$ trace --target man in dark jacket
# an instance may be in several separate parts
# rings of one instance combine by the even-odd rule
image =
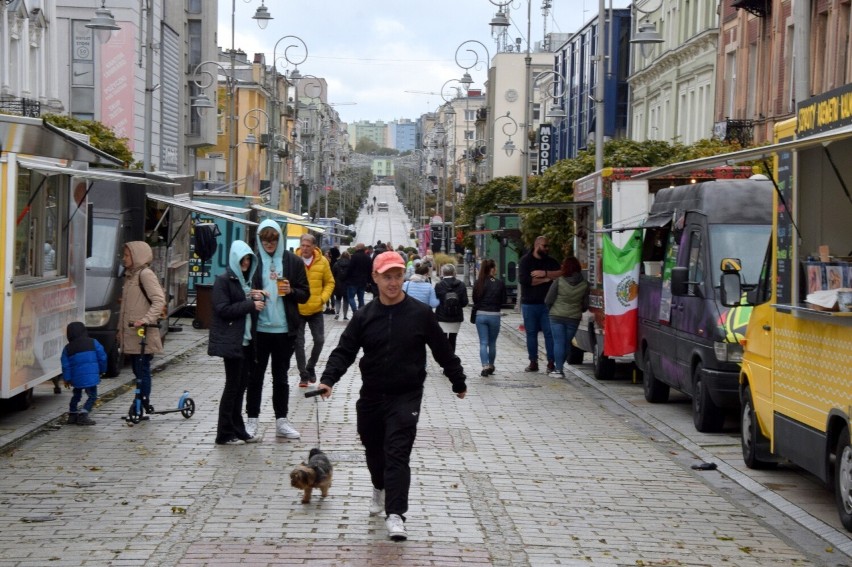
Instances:
[[[547,237],[541,235],[535,239],[532,251],[522,257],[519,261],[518,280],[521,290],[521,309],[525,330],[527,347],[530,364],[525,368],[526,372],[538,372],[538,332],[543,333],[544,337],[548,372],[555,370],[554,360],[553,341],[547,308],[544,301],[552,281],[561,276],[561,268],[558,262],[548,255],[549,245]]]
[[[256,436],[258,427],[264,377],[271,357],[272,387],[272,399],[276,422],[276,435],[290,439],[297,439],[301,436],[288,420],[289,402],[289,391],[287,376],[295,346],[299,317],[298,305],[307,302],[311,294],[303,261],[285,248],[284,237],[277,222],[267,219],[260,223],[257,234],[257,243],[259,266],[252,279],[252,288],[263,290],[267,298],[266,306],[258,317],[255,345],[255,364],[248,385],[246,400],[246,429],[250,435]]]
[[[347,294],[347,299],[351,310],[353,314],[359,309],[364,307],[364,295],[366,290],[367,284],[370,280],[372,271],[372,259],[367,255],[364,243],[357,243],[351,258],[346,280]],[[355,300],[357,294],[357,307]]]
[[[458,357],[453,354],[446,337],[429,307],[408,296],[402,291],[404,264],[398,253],[391,251],[378,255],[373,264],[373,279],[379,289],[377,298],[356,313],[341,336],[337,347],[332,351],[318,387],[328,399],[334,386],[355,360],[359,350],[364,349],[359,365],[362,382],[359,399],[356,406],[358,432],[365,449],[366,459],[373,486],[373,497],[369,513],[376,515],[384,511],[389,537],[397,541],[407,539],[404,523],[410,484],[410,455],[416,435],[426,373],[426,345],[430,348],[434,358],[443,368],[458,398],[465,398],[466,377]]]

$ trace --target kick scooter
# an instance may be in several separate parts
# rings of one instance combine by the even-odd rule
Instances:
[[[141,379],[136,375],[135,384],[135,395],[127,415],[122,418],[130,424],[136,424],[143,420],[148,420],[149,416],[142,413],[153,414],[163,414],[180,412],[185,419],[189,419],[195,413],[195,404],[188,391],[184,391],[179,400],[176,408],[172,409],[155,411],[152,405],[145,405],[141,392]],[[146,335],[146,327],[157,327],[157,325],[144,325],[137,328],[137,334],[140,338],[140,354],[144,356],[147,342]],[[134,327],[131,323],[129,327]]]

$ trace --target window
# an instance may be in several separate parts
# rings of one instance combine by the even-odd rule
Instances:
[[[64,276],[67,272],[66,247],[65,240],[67,233],[65,229],[68,221],[68,202],[65,188],[66,180],[60,176],[46,177],[32,170],[20,169],[18,175],[15,238],[15,283],[25,283],[37,278]]]
[[[465,121],[468,122],[475,121],[476,119],[476,110],[470,110],[468,109],[464,111],[465,119]]]
[[[690,244],[688,262],[688,271],[689,269],[688,281],[703,285],[705,271],[702,250],[701,233],[696,230],[690,233]],[[690,290],[690,295],[695,295],[694,291]]]

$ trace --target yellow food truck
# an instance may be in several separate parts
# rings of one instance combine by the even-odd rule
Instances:
[[[852,137],[852,84],[799,103],[796,118],[776,126],[776,144],[666,167],[673,169],[724,162],[765,160],[775,181],[773,235],[757,282],[744,281],[745,268],[736,258],[722,259],[720,289],[724,305],[753,305],[745,338],[740,380],[742,454],[746,465],[752,468],[768,468],[782,461],[792,462],[813,474],[833,489],[842,525],[852,531],[852,445],[849,440],[852,399],[852,304],[846,303],[844,290],[852,286]]]
[[[0,311],[0,398],[19,408],[29,406],[34,386],[61,374],[60,355],[66,342],[65,330],[68,322],[85,320],[85,287],[86,259],[90,252],[88,198],[89,184],[101,181],[141,181],[101,169],[89,169],[90,165],[117,167],[123,165],[119,160],[91,146],[75,135],[35,118],[0,115],[0,279],[2,290]]]

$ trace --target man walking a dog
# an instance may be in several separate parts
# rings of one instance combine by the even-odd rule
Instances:
[[[453,354],[449,343],[434,314],[429,307],[406,295],[402,290],[405,265],[398,253],[388,250],[374,259],[372,277],[378,291],[377,299],[357,311],[341,336],[337,347],[332,351],[318,386],[324,399],[330,397],[334,386],[355,360],[361,348],[364,352],[359,364],[362,381],[359,399],[356,404],[358,432],[365,449],[366,460],[373,486],[373,496],[370,508],[370,515],[386,514],[386,525],[390,539],[398,541],[408,539],[404,524],[410,485],[410,455],[416,435],[426,373],[426,345],[451,382],[453,392],[462,400],[466,392],[466,377],[458,357]]]

